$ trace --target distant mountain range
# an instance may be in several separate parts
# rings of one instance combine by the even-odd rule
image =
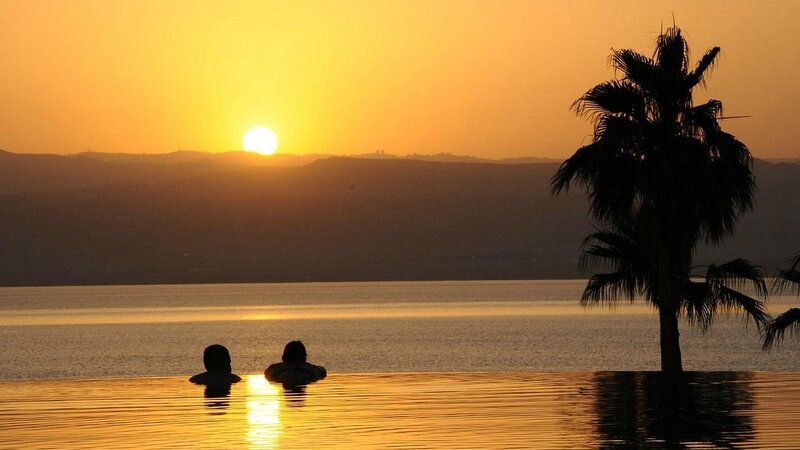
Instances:
[[[550,193],[549,180],[560,163],[528,159],[493,161],[448,155],[398,157],[379,153],[347,158],[318,155],[264,157],[242,151],[218,154],[184,151],[161,155],[90,153],[66,156],[0,153],[0,285],[104,284],[370,280],[494,279],[560,278],[586,276],[578,270],[579,245],[593,225],[581,190],[555,198]],[[800,249],[800,164],[757,161],[755,167],[759,188],[757,209],[744,217],[735,236],[721,248],[699,249],[698,263],[744,257],[773,270]]]
[[[227,172],[250,167],[294,167],[333,157],[332,155],[316,154],[299,155],[281,154],[266,156],[250,152],[237,151],[218,153],[191,151],[179,151],[161,154],[138,154],[87,152],[68,155],[40,154],[18,154],[0,150],[0,194],[56,190],[84,187],[100,186],[123,181],[129,181],[151,184],[206,174]],[[379,151],[367,154],[351,155],[351,158],[389,160],[416,160],[442,162],[488,163],[505,164],[558,162],[548,158],[525,157],[494,160],[448,154],[396,156]]]

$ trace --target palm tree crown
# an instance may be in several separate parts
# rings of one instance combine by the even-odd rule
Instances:
[[[659,37],[653,59],[629,50],[614,50],[610,62],[623,77],[596,85],[573,104],[577,114],[591,117],[595,124],[594,142],[581,148],[561,166],[553,180],[553,188],[556,193],[567,189],[572,182],[585,186],[590,197],[592,211],[598,219],[616,222],[630,218],[645,207],[666,208],[671,213],[686,212],[691,214],[672,217],[685,220],[693,242],[699,237],[715,242],[732,231],[739,213],[752,208],[754,197],[754,184],[751,170],[752,158],[746,146],[731,135],[721,130],[718,119],[722,111],[722,103],[714,99],[695,107],[692,102],[692,90],[699,85],[703,85],[720,52],[717,46],[706,53],[693,70],[689,70],[688,47],[679,29],[672,27]]]

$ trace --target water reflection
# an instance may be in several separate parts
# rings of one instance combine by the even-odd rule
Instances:
[[[686,373],[675,377],[656,372],[602,372],[595,375],[597,427],[602,447],[688,448],[699,445],[720,448],[734,448],[752,440],[754,436],[753,415],[753,402],[750,384],[752,375],[748,373]]]
[[[304,406],[305,402],[306,394],[306,385],[300,385],[282,384],[285,403],[286,407],[300,407]]]
[[[247,438],[250,448],[257,449],[271,449],[276,448],[282,431],[280,413],[280,407],[277,388],[267,382],[263,375],[249,375],[247,379],[247,400],[246,404],[247,410],[246,414],[248,427]]]
[[[221,415],[225,414],[225,410],[229,405],[229,400],[231,388],[231,384],[221,384],[217,385],[206,385],[204,389],[205,406],[213,411],[209,414],[216,415]]]
[[[0,382],[0,448],[114,449],[118,448],[307,449],[342,448],[472,448],[740,448],[781,449],[798,448],[800,415],[800,373],[690,374],[676,380],[663,378],[659,373],[519,373],[419,374],[369,374],[335,375],[325,382],[307,387],[307,394],[268,384],[260,373],[231,388],[230,397],[206,398],[205,402],[230,402],[220,409],[225,415],[208,415],[213,410],[199,402],[200,389],[183,378],[150,378]]]

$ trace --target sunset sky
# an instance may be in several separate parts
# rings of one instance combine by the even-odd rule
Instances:
[[[606,62],[611,48],[632,48],[649,55],[660,29],[675,21],[687,34],[696,61],[711,45],[722,46],[722,57],[706,91],[695,94],[697,103],[711,97],[724,101],[726,115],[749,115],[753,118],[725,121],[724,126],[746,143],[757,158],[800,158],[800,129],[795,107],[800,103],[800,33],[796,32],[800,1],[465,1],[178,1],[84,1],[0,0],[0,149],[28,153],[72,153],[91,150],[108,152],[157,153],[185,149],[212,151],[240,150],[244,132],[259,124],[273,129],[279,140],[278,152],[351,154],[383,150],[395,154],[447,152],[491,158],[521,156],[564,158],[589,139],[591,126],[570,112],[571,103],[590,87],[615,75]]]

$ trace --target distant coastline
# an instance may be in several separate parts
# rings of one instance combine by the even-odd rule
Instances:
[[[102,285],[121,284],[439,280],[568,279],[585,277],[578,267],[579,244],[592,227],[582,191],[554,199],[548,184],[559,162],[431,162],[404,157],[362,158],[329,157],[301,165],[270,167],[253,163],[270,158],[239,152],[215,154],[182,152],[160,155],[131,155],[96,153],[67,156],[0,153],[0,286]],[[758,190],[756,210],[744,216],[734,236],[720,248],[700,249],[698,261],[720,261],[742,256],[772,272],[800,247],[800,165],[755,161]]]

